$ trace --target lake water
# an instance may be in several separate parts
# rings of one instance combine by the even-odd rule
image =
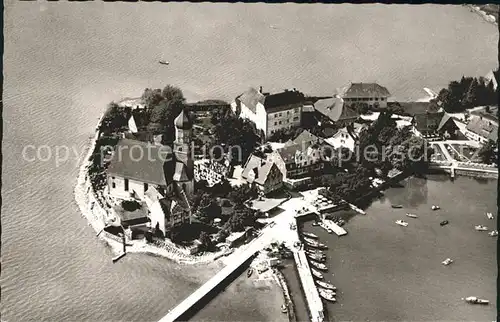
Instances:
[[[211,270],[203,271],[177,266],[163,259],[144,255],[131,255],[113,266],[110,260],[110,251],[99,241],[80,215],[73,199],[73,189],[81,156],[99,116],[111,100],[139,96],[145,87],[161,87],[167,84],[180,86],[189,100],[212,98],[231,99],[250,86],[261,86],[271,91],[294,87],[311,94],[329,94],[349,81],[376,81],[386,86],[398,99],[419,98],[424,94],[422,87],[439,88],[463,75],[484,75],[497,64],[497,29],[463,7],[441,6],[388,6],[320,5],[107,3],[28,2],[6,1],[4,13],[4,121],[2,183],[2,319],[9,321],[43,320],[54,321],[102,321],[107,320],[152,321],[162,316],[211,274]],[[221,297],[219,305],[232,306],[230,311],[212,319],[239,320],[238,312],[247,308],[252,320],[273,320],[268,303],[272,297],[268,292],[252,291],[255,298],[236,303]],[[70,159],[57,167],[53,155],[57,147],[67,147],[72,151]],[[23,158],[23,148],[47,146],[35,162]],[[172,63],[167,67],[157,64],[160,58]],[[27,158],[34,158],[34,151],[28,149]],[[240,295],[243,286],[233,293]]]
[[[332,320],[339,321],[473,321],[494,321],[496,316],[497,238],[492,238],[485,232],[475,231],[474,226],[481,224],[487,226],[490,230],[497,229],[497,218],[489,221],[484,213],[489,212],[496,214],[497,181],[480,181],[470,178],[460,177],[453,182],[444,176],[432,175],[427,180],[414,178],[404,180],[404,188],[393,188],[386,191],[383,198],[374,202],[366,211],[367,216],[357,215],[346,224],[347,235],[340,238],[326,233],[320,228],[313,227],[308,223],[305,230],[317,233],[322,241],[327,241],[330,248],[327,252],[329,272],[324,277],[338,287],[337,303],[327,305]],[[490,306],[472,306],[460,299],[468,296],[476,296],[490,300]],[[449,256],[455,262],[446,267],[440,263]],[[393,223],[399,219],[407,221],[409,227],[402,227]],[[403,204],[403,209],[392,209],[390,204]],[[405,217],[407,212],[419,215],[416,219]],[[432,205],[439,205],[442,209],[435,211],[430,210]],[[447,219],[450,223],[443,227],[438,223]]]

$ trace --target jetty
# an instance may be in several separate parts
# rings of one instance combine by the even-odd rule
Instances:
[[[266,234],[262,233],[258,238],[253,241],[240,253],[233,253],[228,265],[221,270],[209,280],[174,308],[167,313],[159,322],[171,322],[179,320],[187,311],[212,291],[221,283],[228,278],[231,274],[263,248],[264,245],[270,240],[271,234]]]
[[[322,221],[325,226],[329,229],[330,229],[336,234],[339,236],[342,236],[347,234],[347,231],[341,227],[331,220],[325,219],[322,220]]]
[[[323,322],[325,318],[324,313],[323,303],[322,302],[316,286],[304,250],[295,250],[293,253],[296,266],[300,280],[301,285],[305,296],[307,305],[309,310],[310,318],[312,322]]]

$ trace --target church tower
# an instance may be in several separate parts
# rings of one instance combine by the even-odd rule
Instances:
[[[194,188],[194,175],[193,171],[194,165],[192,158],[191,144],[192,140],[192,123],[188,116],[188,112],[183,109],[179,115],[174,119],[175,133],[175,140],[173,146],[175,161],[175,170],[173,179],[184,192],[188,195],[192,195]]]

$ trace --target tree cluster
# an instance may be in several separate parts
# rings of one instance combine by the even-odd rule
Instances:
[[[186,101],[182,92],[181,89],[171,85],[167,85],[163,90],[159,89],[146,89],[141,97],[142,101],[146,108],[146,112],[148,115],[149,126],[147,127],[154,132],[165,133],[164,137],[171,140],[174,136],[174,127],[173,122],[184,106]]]
[[[212,121],[215,126],[214,131],[214,140],[213,144],[219,147],[223,147],[225,153],[230,152],[231,163],[235,164],[244,163],[260,141],[258,136],[258,132],[254,124],[248,120],[239,118],[227,109],[216,111],[212,116]]]
[[[108,135],[114,133],[122,131],[126,128],[131,111],[130,107],[123,107],[114,102],[108,103],[108,105],[101,122],[99,130]]]
[[[483,163],[488,164],[498,164],[497,155],[497,142],[493,141],[494,140],[490,140],[486,142],[485,142],[478,152],[478,156]]]
[[[462,77],[461,81],[454,81],[450,82],[447,88],[441,90],[438,95],[437,98],[431,101],[432,105],[440,105],[446,112],[453,113],[462,112],[468,109],[478,106],[493,105],[497,105],[498,101],[498,87],[495,91],[492,80],[488,82],[485,78]]]
[[[240,186],[234,187],[232,191],[228,193],[228,198],[236,205],[241,205],[246,201],[250,199],[254,199],[258,197],[259,193],[258,189],[255,185],[249,184],[247,183]]]
[[[248,208],[243,205],[236,205],[234,208],[234,212],[228,220],[223,226],[223,230],[230,232],[239,232],[244,230],[248,226],[253,226],[257,218],[257,213],[253,210]]]

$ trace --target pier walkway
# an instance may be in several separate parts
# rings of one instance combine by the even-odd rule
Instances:
[[[296,265],[299,274],[300,280],[309,310],[310,317],[312,322],[323,322],[324,320],[323,304],[319,294],[313,278],[311,272],[304,250],[295,250],[293,252]]]
[[[266,227],[257,239],[248,244],[242,252],[236,252],[230,255],[230,260],[228,259],[229,264],[220,271],[178,305],[167,313],[159,322],[172,322],[177,320],[187,311],[203,298],[218,285],[222,282],[244,263],[252,257],[257,252],[261,250],[265,245],[269,243],[273,234],[271,233],[270,228]]]

